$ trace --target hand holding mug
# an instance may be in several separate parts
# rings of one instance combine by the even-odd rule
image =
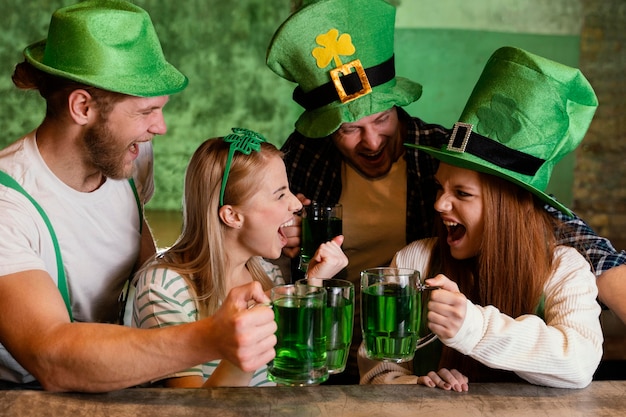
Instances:
[[[467,298],[460,292],[456,283],[452,281],[444,275],[440,274],[436,277],[426,280],[427,285],[436,286],[441,290],[432,292],[428,306],[429,314],[428,312],[429,329],[443,339],[448,339],[454,337],[460,329],[465,319],[467,311]]]
[[[211,322],[211,335],[216,335],[215,340],[210,342],[220,351],[220,357],[226,359],[247,372],[256,370],[269,361],[274,357],[274,346],[276,342],[274,314],[271,308],[267,307],[269,299],[258,282],[253,282],[232,289],[218,310],[209,318],[205,319]],[[247,308],[250,303],[258,303],[253,309]]]

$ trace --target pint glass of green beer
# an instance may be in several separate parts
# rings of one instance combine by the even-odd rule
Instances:
[[[354,286],[350,281],[338,279],[324,279],[315,285],[322,286],[326,291],[326,301],[325,314],[326,336],[327,363],[328,373],[333,374],[344,372],[346,366],[352,340],[354,321]],[[296,282],[297,285],[310,285],[306,279],[301,279]]]
[[[421,323],[426,320],[425,313],[425,302],[431,288],[421,284],[419,271],[403,268],[382,267],[368,269],[361,272],[361,321],[363,337],[367,357],[371,359],[393,362],[405,362],[413,359],[415,350],[429,343],[436,337],[434,334],[420,335],[420,328],[423,333],[426,327]]]
[[[309,205],[304,207],[302,211],[302,244],[300,254],[300,263],[299,268],[306,273],[309,262],[321,244],[326,242],[337,236],[342,234],[342,205],[338,204],[326,206],[313,202]]]
[[[271,297],[277,328],[276,334],[277,342],[275,346],[276,356],[268,365],[268,378],[280,385],[286,385],[299,386],[320,384],[328,379],[325,318],[326,292],[324,288],[305,285],[279,285],[271,289]]]

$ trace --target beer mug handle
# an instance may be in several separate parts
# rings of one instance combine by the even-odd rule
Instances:
[[[439,337],[435,334],[431,332],[423,337],[417,340],[416,346],[416,350],[420,349],[428,345]],[[441,288],[436,286],[431,286],[421,283],[417,285],[420,292],[429,291],[435,290]]]
[[[420,349],[426,346],[438,338],[439,337],[435,334],[431,332],[426,336],[419,339],[418,340],[416,346],[416,350]]]

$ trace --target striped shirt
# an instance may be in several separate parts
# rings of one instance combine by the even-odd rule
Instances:
[[[132,327],[147,328],[159,328],[193,322],[198,320],[198,310],[187,283],[177,272],[166,268],[152,268],[142,273],[137,280],[132,321]],[[163,378],[164,379],[175,377],[200,376],[205,380],[210,376],[219,364],[219,360],[198,365],[186,370],[181,371]],[[249,386],[275,386],[274,382],[268,380],[266,365],[255,371]],[[261,263],[268,275],[275,285],[284,283],[280,268],[262,259]]]

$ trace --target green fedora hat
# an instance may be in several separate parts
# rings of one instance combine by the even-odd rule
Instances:
[[[366,116],[386,110],[394,106],[405,106],[415,101],[421,96],[422,88],[420,84],[395,76],[394,55],[394,38],[395,8],[384,0],[319,0],[306,2],[304,6],[293,14],[279,27],[269,45],[266,60],[268,67],[282,78],[298,84],[293,93],[293,99],[305,109],[295,124],[297,130],[305,136],[315,138],[329,136],[343,123],[356,121]]]
[[[404,145],[423,150],[439,160],[448,164],[501,177],[530,191],[543,201],[570,216],[570,210],[545,192],[554,166],[567,154],[575,149],[583,139],[599,103],[589,82],[579,70],[513,47],[502,47],[492,54],[472,92],[459,120],[455,125],[448,143],[440,149],[410,144]]]
[[[88,0],[77,4],[59,9],[52,14],[47,39],[35,43],[25,48],[24,55],[27,61],[37,68],[47,73],[106,90],[135,96],[150,97],[173,94],[182,91],[188,84],[188,78],[165,60],[160,43],[148,13],[141,8],[128,2],[120,0]]]

